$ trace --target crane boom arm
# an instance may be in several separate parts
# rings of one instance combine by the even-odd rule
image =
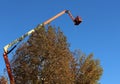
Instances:
[[[23,35],[19,38],[18,38],[5,46],[4,49],[5,52],[8,52],[8,48],[12,47],[13,45],[17,43],[22,41],[23,39],[31,34],[36,30],[33,29]]]
[[[19,38],[18,38],[5,46],[4,48],[4,52],[8,53],[6,52],[8,52],[8,48],[9,48],[16,44],[17,43],[21,42],[24,38],[30,35],[34,32],[35,32],[35,29],[37,28],[33,29],[23,35]],[[56,15],[48,20],[42,23],[41,26],[45,26],[46,25],[55,19],[62,15],[66,13],[69,15],[72,20],[74,20],[73,16],[72,15],[69,10],[65,10],[61,12]]]
[[[56,15],[43,23],[43,25],[45,25],[49,23],[60,16],[66,13],[67,10],[65,10],[61,12]]]
[[[65,10],[61,12],[56,15],[48,20],[44,22],[37,27],[29,31],[23,35],[19,38],[6,45],[4,48],[4,54],[3,55],[5,62],[8,74],[10,80],[10,84],[15,84],[14,77],[13,77],[10,65],[8,58],[8,56],[7,56],[17,45],[19,43],[26,37],[30,35],[34,32],[38,30],[36,29],[40,29],[43,25],[44,26],[52,21],[62,15],[66,13],[68,14],[74,23],[75,25],[79,25],[82,21],[82,20],[78,15],[75,19],[70,12],[71,11]],[[8,52],[8,48],[12,48],[9,50]]]

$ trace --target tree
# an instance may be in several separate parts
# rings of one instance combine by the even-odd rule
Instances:
[[[3,76],[1,76],[0,79],[0,84],[8,84],[8,83],[7,79]]]
[[[81,56],[80,55],[79,51],[72,53],[69,48],[69,43],[68,45],[67,40],[63,33],[61,32],[60,28],[56,29],[51,26],[48,26],[47,28],[39,26],[36,29],[35,33],[32,34],[26,42],[20,45],[16,51],[11,62],[12,70],[15,80],[16,84],[97,84],[98,80],[102,73],[102,68],[101,68],[98,60],[96,60],[92,59],[93,55],[89,55],[87,58],[85,55]],[[80,56],[79,61],[76,61],[76,57],[74,56]]]
[[[79,50],[74,52],[74,56],[79,57],[80,57],[78,61],[77,63],[76,61],[76,72],[75,70],[76,78],[76,83],[74,84],[99,84],[98,80],[99,80],[102,74],[103,70],[101,66],[100,67],[100,63],[99,60],[97,60],[93,59],[93,54],[91,54],[87,56],[84,55],[86,54],[81,54],[81,53]]]
[[[59,28],[56,32],[56,30],[50,26],[48,26],[48,28],[49,29],[42,27],[35,32],[35,33],[31,35],[27,42],[21,45],[17,50],[15,54],[11,63],[13,72],[15,79],[16,84],[20,84],[31,83],[36,84],[44,82],[44,83],[53,84],[73,84],[74,80],[74,77],[69,66],[72,59],[73,58],[71,52],[70,52],[68,44],[66,38],[60,30]],[[39,25],[38,27],[40,27]]]

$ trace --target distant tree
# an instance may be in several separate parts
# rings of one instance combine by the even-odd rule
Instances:
[[[27,41],[28,42],[23,43],[16,51],[14,56],[11,62],[12,69],[16,84],[97,84],[100,77],[102,73],[102,68],[101,68],[98,60],[94,60],[92,54],[87,57],[84,55],[80,56],[82,55],[78,52],[80,51],[75,51],[74,54],[70,51],[69,46],[69,45],[66,38],[59,28],[57,29],[53,28],[52,26],[48,26],[47,28],[39,26],[38,26],[35,32],[35,33],[32,34]],[[76,60],[76,57],[79,57],[79,61]]]
[[[8,82],[6,78],[4,76],[0,76],[0,84],[8,84]]]

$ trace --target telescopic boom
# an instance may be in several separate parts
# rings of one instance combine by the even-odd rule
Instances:
[[[11,68],[10,65],[8,58],[8,56],[7,56],[17,45],[19,43],[26,37],[30,35],[34,32],[35,32],[36,28],[34,29],[33,29],[29,31],[23,35],[19,38],[6,45],[4,48],[4,54],[3,55],[5,62],[8,74],[10,80],[10,84],[15,84],[13,75],[12,74]],[[82,19],[78,16],[75,18],[73,17],[69,10],[63,10],[63,11],[54,16],[48,20],[44,22],[41,24],[39,25],[42,26],[37,28],[41,28],[41,27],[46,25],[55,19],[61,16],[66,13],[68,14],[74,23],[75,25],[79,25],[82,21]],[[7,49],[12,48],[9,50]]]

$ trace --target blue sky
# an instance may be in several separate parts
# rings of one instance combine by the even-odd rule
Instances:
[[[0,75],[4,74],[3,73],[3,69],[5,68],[5,65],[2,54],[3,54],[3,47],[7,44],[19,37],[28,31],[34,28],[39,24],[40,24],[63,10],[66,9],[70,10],[73,15],[75,16],[79,15],[81,16],[83,20],[82,24],[78,26],[74,26],[71,20],[68,15],[64,15],[53,21],[51,24],[57,27],[60,27],[61,29],[67,37],[68,41],[71,45],[71,50],[79,49],[83,51],[83,52],[87,54],[94,53],[95,58],[96,58],[100,59],[101,63],[102,68],[103,67],[104,71],[100,81],[101,83],[102,84],[117,84],[119,83],[120,75],[120,66],[119,68],[120,60],[120,30],[120,1],[118,0],[51,0],[53,1],[47,0],[0,0],[0,52]],[[11,55],[9,55],[10,59]]]

